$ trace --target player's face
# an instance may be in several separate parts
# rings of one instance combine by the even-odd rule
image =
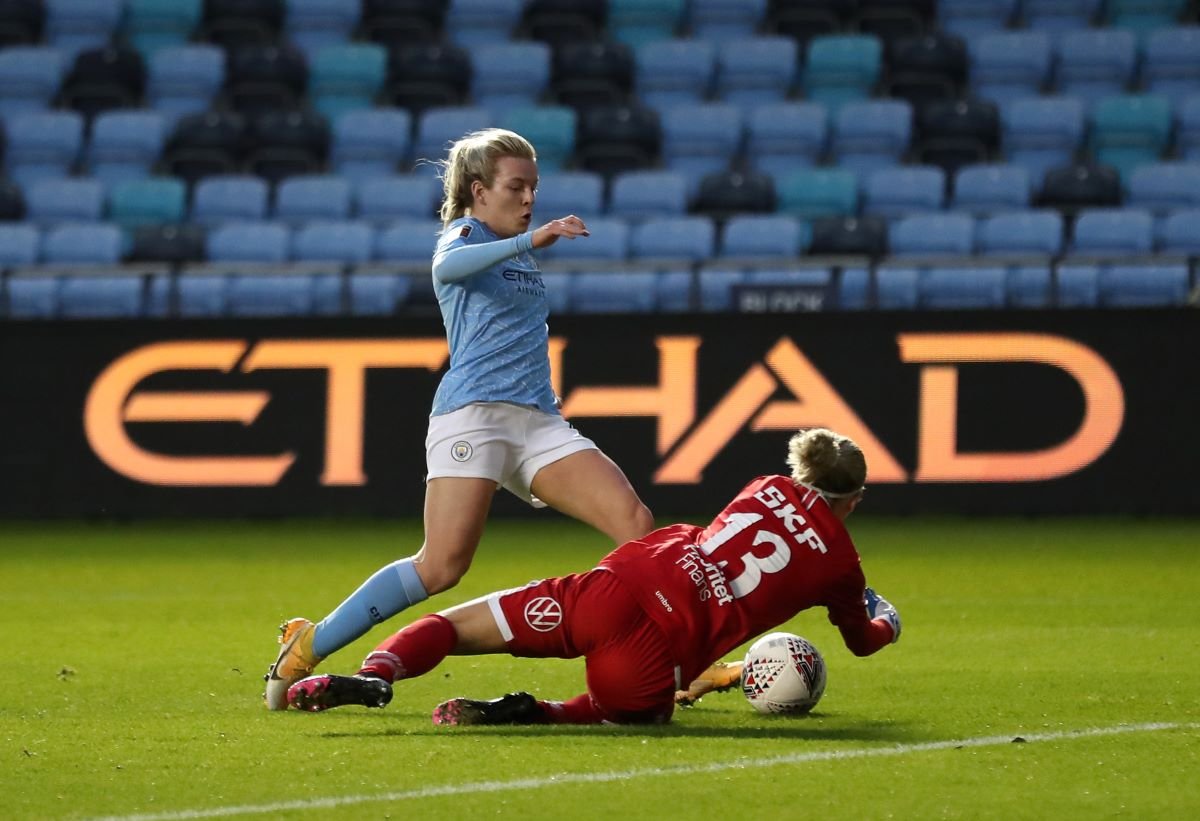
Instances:
[[[491,187],[485,188],[478,182],[475,187],[472,214],[485,223],[501,238],[510,237],[529,231],[538,180],[538,169],[535,161],[514,157],[503,157],[497,160],[494,179]]]

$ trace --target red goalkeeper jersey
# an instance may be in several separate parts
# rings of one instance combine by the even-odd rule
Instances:
[[[859,557],[846,529],[818,492],[795,485],[789,477],[774,475],[755,478],[732,500],[708,527],[678,525],[662,528],[616,549],[601,562],[634,592],[645,611],[660,625],[676,648],[685,683],[738,645],[790,619],[800,611],[819,605],[827,608],[831,622],[838,627],[848,648],[858,656],[873,653],[892,640],[891,626],[869,620],[864,602],[865,581]]]

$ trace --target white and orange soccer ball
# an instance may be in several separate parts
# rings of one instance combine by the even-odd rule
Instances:
[[[745,657],[742,675],[743,692],[752,706],[761,713],[803,714],[809,712],[821,698],[826,684],[826,667],[820,652],[806,639],[790,633],[775,632],[763,636],[750,647]]]

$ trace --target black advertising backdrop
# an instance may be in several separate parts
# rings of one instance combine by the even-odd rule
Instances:
[[[568,418],[620,463],[654,511],[697,516],[713,511],[755,474],[787,471],[783,459],[788,433],[799,425],[826,424],[856,436],[871,460],[870,510],[883,513],[1091,514],[1200,513],[1194,466],[1200,451],[1200,403],[1195,386],[1200,335],[1194,311],[904,313],[554,318],[551,327],[558,385]],[[0,429],[3,437],[0,515],[11,517],[335,515],[419,515],[421,507],[426,416],[446,355],[438,320],[390,320],[9,323],[0,328]],[[500,511],[522,509],[506,500]]]

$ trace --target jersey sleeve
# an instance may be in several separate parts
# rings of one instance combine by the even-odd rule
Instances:
[[[830,588],[830,597],[826,603],[830,620],[839,630],[848,649],[857,656],[865,656],[873,654],[891,642],[893,635],[891,626],[880,620],[871,620],[868,616],[865,604],[865,578],[857,562],[850,571],[842,575]]]
[[[528,251],[532,248],[532,231],[509,238],[482,242],[478,240],[482,233],[478,227],[467,221],[460,223],[452,223],[438,240],[433,260],[433,275],[438,282],[447,283],[460,281],[503,260]]]

